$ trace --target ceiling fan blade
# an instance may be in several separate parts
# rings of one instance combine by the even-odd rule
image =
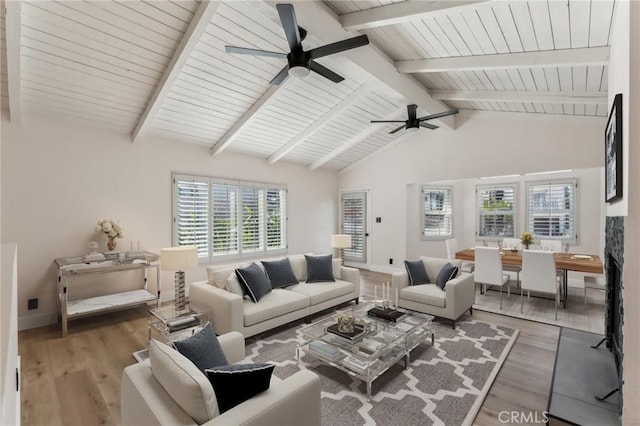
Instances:
[[[439,118],[450,115],[456,114],[459,112],[456,108],[452,110],[446,111],[445,112],[437,113],[422,117],[418,118],[419,121],[421,121]]]
[[[400,126],[397,128],[389,132],[389,134],[393,134],[401,130],[406,128],[406,124],[402,124],[404,125]]]
[[[292,4],[277,4],[276,6],[283,28],[287,40],[291,51],[302,51],[301,38],[297,22],[294,9]]]
[[[403,120],[373,120],[369,122],[372,123],[404,123],[407,121]]]
[[[270,84],[274,85],[278,85],[282,83],[287,77],[288,75],[288,65],[286,65],[270,82]]]
[[[428,128],[429,129],[434,130],[438,128],[439,128],[439,126],[433,125],[429,123],[424,122],[420,122],[420,127]]]
[[[331,70],[318,63],[314,61],[310,61],[310,69],[315,72],[332,81],[335,83],[338,83],[344,80],[344,78]]]
[[[286,58],[287,54],[286,53],[267,51],[249,48],[245,48],[232,46],[225,46],[226,53],[251,55],[268,57],[281,58]]]
[[[363,46],[364,46],[369,44],[368,36],[364,35],[359,36],[322,46],[308,51],[309,54],[312,59],[315,59]]]
[[[417,105],[415,104],[410,104],[412,105],[407,105],[408,119],[409,121],[414,120],[416,120],[417,110]]]

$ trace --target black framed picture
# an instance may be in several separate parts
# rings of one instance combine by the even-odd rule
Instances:
[[[622,94],[616,94],[605,130],[605,200],[609,203],[622,198],[623,191],[622,168]]]

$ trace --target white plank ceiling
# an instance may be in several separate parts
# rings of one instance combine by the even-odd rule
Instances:
[[[313,73],[304,80],[289,78],[275,91],[268,83],[286,64],[284,59],[226,54],[225,44],[287,53],[288,47],[274,5],[258,1],[232,1],[220,3],[170,84],[149,122],[150,134],[162,134],[186,142],[211,146],[213,152],[226,149],[258,156],[274,162],[280,159],[339,171],[399,139],[404,132],[388,135],[394,125],[370,125],[370,119],[405,119],[405,105],[414,101],[401,97],[386,81],[372,81],[371,75],[349,60],[349,52],[318,61],[346,78],[337,85]],[[68,1],[21,0],[20,93],[23,111],[64,115],[134,132],[159,87],[165,84],[163,77],[198,16],[200,0]],[[562,51],[608,47],[615,0],[534,0],[484,2],[401,19],[351,32],[367,34],[371,42],[398,65],[404,61],[488,56],[503,58],[517,53]],[[433,96],[453,108],[544,115],[556,119],[568,116],[606,117],[607,64],[567,65],[501,67],[411,73]],[[406,6],[405,2],[389,0],[346,1],[326,1],[339,20],[362,11],[382,11]],[[1,108],[8,108],[6,12],[1,13]],[[303,44],[308,49],[336,40],[320,40],[309,34]],[[578,94],[600,95],[600,101],[581,102]],[[557,94],[555,102],[540,99],[537,94]],[[440,112],[419,110],[419,115]],[[419,1],[426,8],[431,2]]]

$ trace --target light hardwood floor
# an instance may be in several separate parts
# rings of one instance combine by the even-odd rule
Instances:
[[[122,370],[135,361],[131,353],[146,347],[148,314],[145,308],[139,308],[71,321],[68,336],[61,339],[59,324],[19,332],[19,349],[22,365],[22,425],[120,425],[120,385]],[[540,419],[547,405],[560,327],[474,310],[473,318],[519,329],[520,334],[506,361],[498,375],[475,421],[477,425],[498,425],[501,411],[535,412]],[[373,285],[391,280],[390,275],[361,271],[362,294],[373,295]]]

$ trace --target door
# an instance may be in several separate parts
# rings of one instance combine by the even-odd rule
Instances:
[[[345,261],[363,263],[367,263],[367,191],[359,191],[357,192],[343,192],[341,195],[341,233],[351,235],[352,245],[350,248],[344,249],[344,257]]]

